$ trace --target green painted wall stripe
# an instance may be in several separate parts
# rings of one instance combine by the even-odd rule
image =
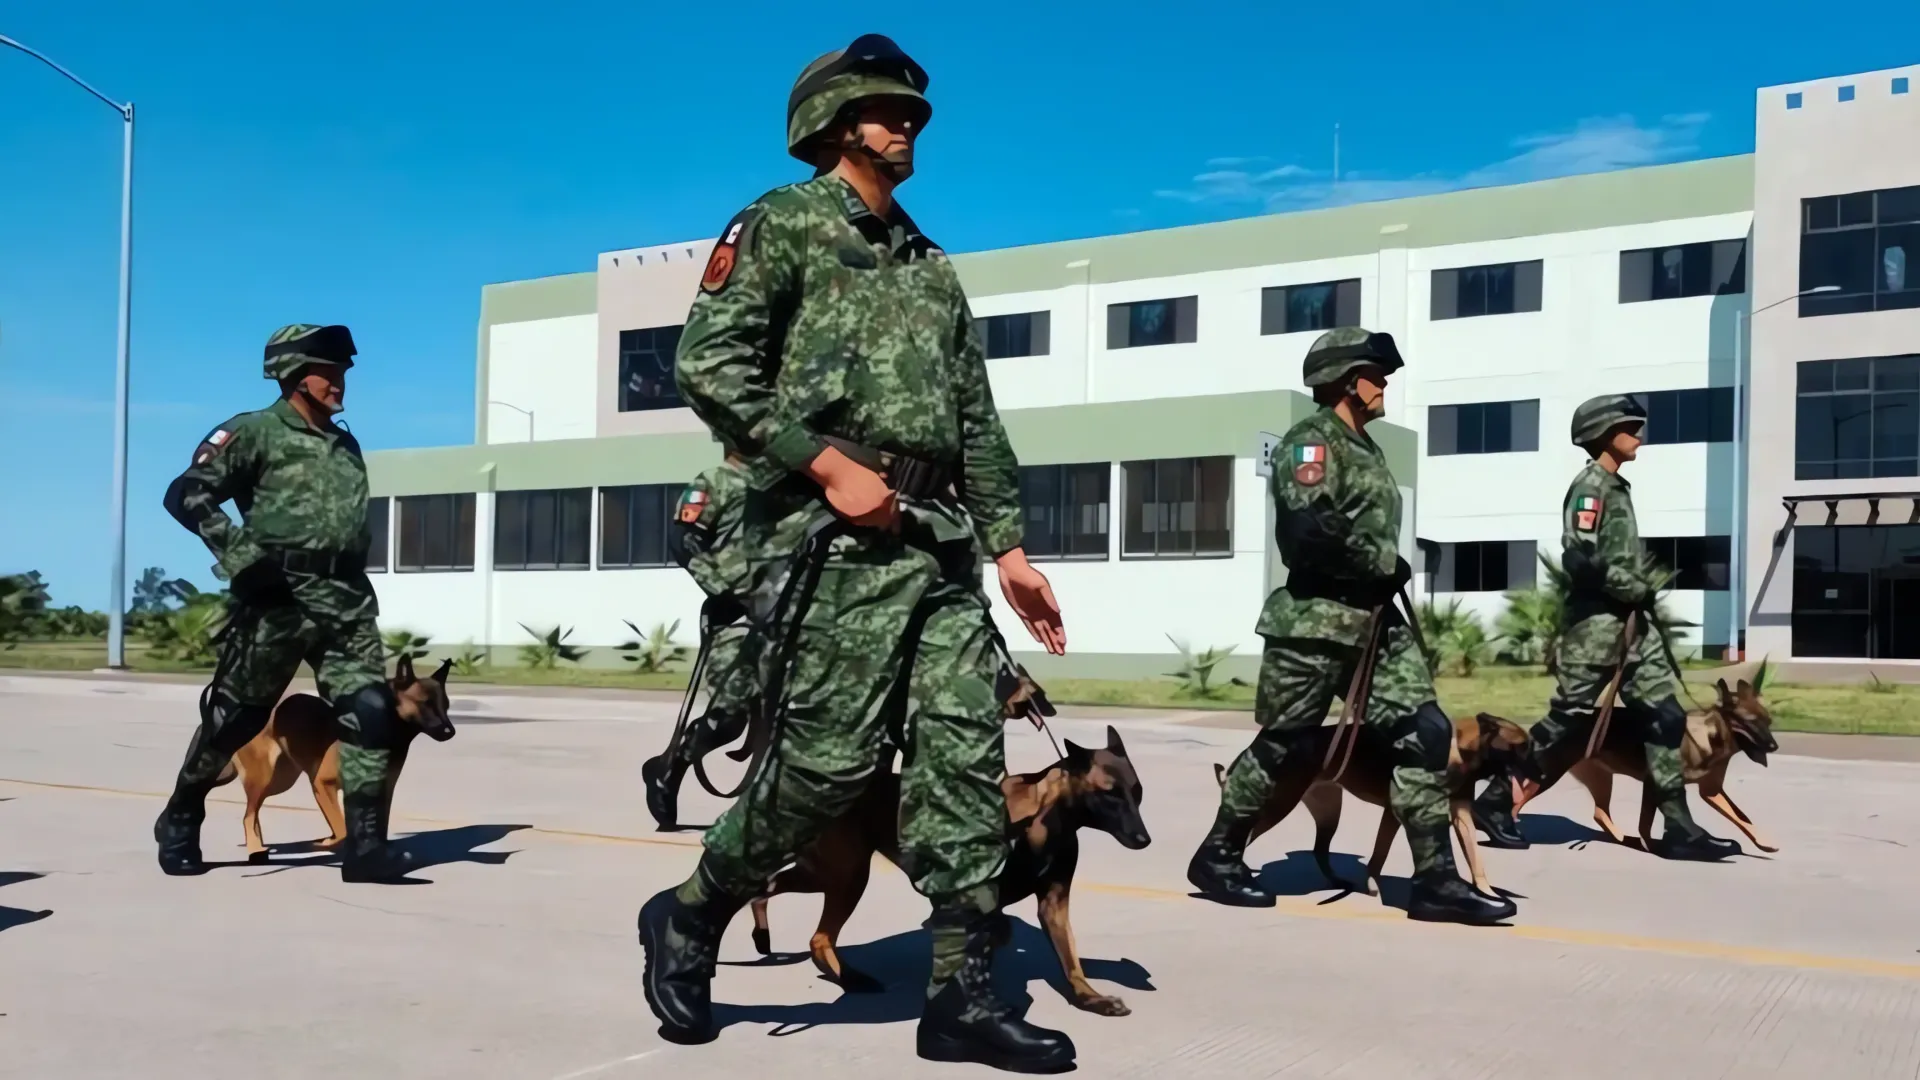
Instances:
[[[1054,289],[1091,281],[1097,284],[1374,253],[1384,246],[1422,248],[1751,211],[1753,204],[1753,155],[1734,156],[1317,210],[1257,216],[1205,224],[955,255],[954,262],[968,293],[976,296]],[[1381,227],[1398,225],[1406,229],[1383,237]],[[1090,266],[1068,269],[1066,263],[1090,259]]]
[[[1002,414],[1011,441],[1023,465],[1221,455],[1248,458],[1258,455],[1260,431],[1281,434],[1313,409],[1310,399],[1294,390],[1242,393],[1014,410]],[[484,467],[494,465],[493,491],[648,483],[681,483],[721,460],[719,446],[704,432],[379,451],[367,454],[374,495],[404,495],[487,490]],[[1417,434],[1382,422],[1370,428],[1385,449],[1396,474],[1411,486],[1417,465]]]

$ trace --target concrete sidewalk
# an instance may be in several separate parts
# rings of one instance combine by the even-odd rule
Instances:
[[[539,1079],[849,1075],[986,1076],[986,1070],[927,1065],[912,1056],[912,1029],[926,972],[925,905],[892,870],[879,873],[845,935],[845,958],[887,982],[884,995],[842,995],[795,959],[756,960],[742,919],[728,936],[716,992],[727,1027],[715,1045],[665,1046],[639,995],[634,909],[691,870],[696,834],[656,834],[639,803],[638,765],[664,741],[674,706],[563,695],[457,694],[467,721],[450,744],[419,743],[398,791],[396,828],[430,864],[419,886],[343,886],[331,860],[300,845],[324,830],[306,794],[289,791],[263,819],[275,864],[226,866],[198,879],[166,879],[155,870],[149,828],[194,722],[195,685],[0,677],[0,1078],[446,1077]],[[1403,917],[1405,844],[1389,859],[1386,902],[1325,888],[1305,854],[1312,828],[1298,813],[1253,849],[1283,899],[1277,912],[1227,910],[1190,898],[1181,870],[1217,798],[1210,766],[1239,752],[1245,732],[1163,719],[1116,719],[1142,775],[1153,846],[1130,853],[1103,836],[1085,839],[1073,924],[1091,978],[1134,1008],[1124,1019],[1081,1014],[1065,1002],[1045,937],[1026,924],[999,963],[1007,991],[1031,996],[1033,1019],[1072,1033],[1086,1074],[1129,1077],[1585,1077],[1654,1076],[1913,1077],[1920,1068],[1920,935],[1908,914],[1920,875],[1920,771],[1913,764],[1782,755],[1766,770],[1736,761],[1730,791],[1783,850],[1718,865],[1676,865],[1596,839],[1582,789],[1562,784],[1529,808],[1530,852],[1483,851],[1492,881],[1522,897],[1514,926],[1479,930],[1413,924]],[[211,859],[241,858],[238,791],[220,790],[204,834]],[[773,904],[775,948],[803,949],[820,901],[799,895]],[[1009,726],[1010,765],[1037,769],[1053,757],[1044,735]],[[1365,853],[1378,811],[1352,802],[1336,850]],[[1078,716],[1058,722],[1060,737],[1097,744],[1106,723]],[[684,817],[705,822],[719,807],[690,783]],[[1623,782],[1615,806],[1629,822],[1639,794]],[[1733,830],[1702,806],[1701,821],[1726,836]]]

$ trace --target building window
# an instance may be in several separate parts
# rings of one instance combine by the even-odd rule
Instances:
[[[1855,96],[1855,87],[1852,85],[1843,85],[1838,88],[1838,100],[1842,102],[1846,102],[1854,100]]]
[[[1740,294],[1746,292],[1745,239],[1736,239],[1659,248],[1622,251],[1620,258],[1619,302],[1628,303],[1699,296]]]
[[[623,412],[678,408],[683,406],[674,375],[676,353],[683,327],[677,325],[619,331],[619,410]]]
[[[1206,556],[1231,554],[1232,456],[1201,458],[1181,458],[1124,462],[1123,471],[1125,505],[1122,556]]]
[[[1920,476],[1920,355],[1799,362],[1797,366],[1797,398],[1795,434],[1796,480],[1815,480]]]
[[[1031,558],[1106,559],[1109,550],[1111,465],[1103,463],[1021,466],[1020,479],[1026,554]]]
[[[1793,92],[1786,95],[1786,107],[1789,109],[1799,109],[1802,107],[1803,95],[1799,92]]]
[[[1642,541],[1651,558],[1675,574],[1670,587],[1677,590],[1724,591],[1729,588],[1730,537],[1725,536],[1691,536],[1687,537],[1647,537]]]
[[[1906,77],[1895,77],[1891,80],[1892,84],[1892,88],[1891,92],[1896,95],[1905,94],[1909,92],[1909,79]]]
[[[668,534],[673,512],[685,485],[650,484],[601,488],[600,567],[605,568],[661,567],[675,565],[669,553]]]
[[[1356,278],[1342,281],[1262,288],[1261,335],[1270,335],[1322,331],[1343,327],[1356,327],[1360,325],[1361,282]]]
[[[1116,349],[1193,342],[1197,340],[1197,295],[1177,298],[1141,301],[1108,305],[1107,349]]]
[[[1641,433],[1643,444],[1652,445],[1731,442],[1732,438],[1733,416],[1733,391],[1731,387],[1714,387],[1641,393],[1632,395],[1648,413],[1647,422]]]
[[[1478,403],[1429,407],[1428,452],[1431,456],[1538,451],[1538,399],[1521,401]]]
[[[476,522],[476,496],[470,493],[410,496],[398,497],[399,539],[396,569],[401,572],[466,571],[474,569]]]
[[[1433,573],[1432,591],[1439,593],[1474,592],[1500,592],[1531,587],[1535,584],[1538,546],[1535,540],[1443,543],[1439,545],[1438,564]]]
[[[991,359],[1048,355],[1050,351],[1050,311],[986,316],[984,330],[986,358]]]
[[[499,492],[495,498],[493,567],[500,570],[583,569],[590,568],[591,488]]]
[[[1920,660],[1920,524],[1844,526],[1799,526],[1794,529],[1792,648],[1794,656]]]
[[[1804,317],[1920,307],[1920,269],[1910,265],[1920,257],[1920,186],[1803,199],[1803,232],[1800,248],[1800,288],[1803,292],[1818,287],[1832,287],[1837,291],[1799,297],[1799,316]]]
[[[1432,272],[1431,319],[1437,320],[1540,311],[1542,303],[1542,260],[1439,270]]]
[[[390,515],[391,499],[383,496],[369,499],[367,518],[371,540],[366,560],[366,569],[370,572],[383,572],[388,570],[390,543]]]

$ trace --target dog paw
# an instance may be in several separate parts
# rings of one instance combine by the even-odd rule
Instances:
[[[269,852],[264,850],[248,852],[248,863],[254,865],[262,865],[269,863]]]
[[[1130,1015],[1131,1010],[1120,998],[1108,995],[1092,995],[1075,998],[1074,1003],[1080,1009],[1101,1015],[1114,1017]]]
[[[766,956],[771,955],[770,930],[757,928],[752,931],[752,940],[754,948],[759,955]]]

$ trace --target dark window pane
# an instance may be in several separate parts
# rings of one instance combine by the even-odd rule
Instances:
[[[1537,260],[1516,264],[1513,269],[1514,293],[1513,311],[1518,312],[1537,312],[1542,309],[1543,263]]]
[[[628,516],[630,511],[631,487],[601,488],[601,546],[600,562],[602,566],[624,566],[630,563],[630,536]]]
[[[1876,291],[1880,293],[1898,293],[1920,289],[1920,266],[1914,265],[1914,260],[1920,256],[1920,223],[1882,227],[1878,232],[1878,245]]]
[[[1487,292],[1487,268],[1466,268],[1459,271],[1459,291],[1457,312],[1460,317],[1478,317],[1488,313]]]
[[[1024,531],[1024,547],[1030,557],[1056,557],[1063,554],[1059,516],[1062,500],[1060,465],[1021,467],[1019,480],[1023,507]]]
[[[1715,295],[1733,295],[1746,293],[1746,270],[1745,265],[1746,241],[1742,239],[1715,242],[1712,246],[1711,288]]]
[[[1683,250],[1681,294],[1688,297],[1710,295],[1713,291],[1713,245],[1709,243],[1687,244]]]
[[[372,571],[384,571],[388,569],[390,498],[377,497],[370,500],[368,506],[368,523],[371,540],[367,558],[367,570]]]
[[[675,355],[683,326],[669,326],[622,330],[619,335],[620,411],[640,411],[681,407],[682,403],[674,377]]]
[[[425,557],[425,529],[424,506],[418,497],[400,499],[398,508],[400,519],[399,568],[404,570],[421,568]]]
[[[1674,393],[1675,435],[1671,441],[1681,443],[1696,443],[1706,441],[1708,430],[1708,391],[1704,389],[1686,389]]]
[[[1838,198],[1831,196],[1803,200],[1803,208],[1805,215],[1805,229],[1812,230],[1836,228],[1838,224]]]
[[[425,505],[426,517],[426,544],[424,566],[429,569],[441,569],[449,567],[453,561],[453,550],[452,543],[454,526],[452,501],[447,496],[429,496]]]
[[[1452,455],[1459,453],[1458,431],[1459,419],[1459,406],[1445,405],[1429,407],[1428,442],[1430,456]]]
[[[1836,286],[1841,296],[1869,294],[1874,291],[1875,267],[1875,246],[1873,230],[1852,230],[1808,235],[1801,243],[1800,289],[1804,291],[1823,286]],[[1805,297],[1804,301],[1825,301],[1827,297]]]
[[[1920,356],[1904,356],[1900,357],[1881,357],[1874,362],[1873,387],[1879,391],[1920,390]]]
[[[1510,403],[1501,402],[1485,404],[1482,408],[1484,429],[1483,440],[1483,452],[1488,453],[1510,452],[1513,447],[1512,416]]]
[[[1709,390],[1709,413],[1707,429],[1707,441],[1716,443],[1731,442],[1733,438],[1733,419],[1734,391],[1732,387],[1718,387]]]
[[[986,354],[989,359],[1032,356],[1037,354],[1034,341],[1034,324],[1035,318],[1033,313],[1020,313],[986,317]]]
[[[1333,327],[1355,327],[1360,325],[1361,282],[1356,279],[1338,282],[1336,289],[1335,313]]]
[[[1431,275],[1430,319],[1435,321],[1456,318],[1462,314],[1459,303],[1460,270],[1434,270]]]
[[[1511,403],[1511,422],[1513,435],[1512,450],[1519,452],[1533,452],[1539,450],[1539,401],[1535,399]]]
[[[633,522],[635,563],[644,566],[662,566],[668,564],[665,541],[669,515],[667,485],[644,485],[638,494]]]
[[[1287,291],[1287,333],[1330,330],[1335,324],[1335,287],[1331,283],[1290,287]]]
[[[1831,361],[1805,361],[1797,364],[1797,389],[1800,393],[1832,391],[1834,366]]]
[[[494,564],[495,568],[519,568],[525,566],[527,559],[526,539],[527,533],[527,492],[501,492],[495,495]]]
[[[1874,219],[1874,192],[1859,192],[1839,196],[1839,223],[1841,227],[1872,224]]]
[[[1107,349],[1125,349],[1133,344],[1129,339],[1130,314],[1131,306],[1126,304],[1114,304],[1108,306],[1107,335]]]
[[[1284,287],[1268,287],[1261,290],[1261,335],[1275,335],[1287,332],[1287,296],[1288,290]]]
[[[1147,301],[1129,305],[1128,345],[1135,347],[1173,343],[1175,328],[1171,301]]]
[[[477,525],[476,495],[468,493],[450,497],[455,500],[456,511],[455,534],[453,541],[455,555],[453,569],[470,570],[474,567],[475,538]]]
[[[1834,389],[1840,392],[1866,390],[1870,388],[1874,364],[1873,360],[1866,358],[1851,358],[1833,362],[1834,380]]]
[[[1484,268],[1486,293],[1485,310],[1486,314],[1506,314],[1515,312],[1514,268],[1510,265],[1504,265]]]
[[[1873,400],[1873,456],[1877,459],[1908,459],[1920,454],[1920,393],[1909,392],[1875,394]],[[1904,475],[1900,473],[1880,472],[1876,475]]]
[[[1194,534],[1197,520],[1197,470],[1193,459],[1173,459],[1157,462],[1156,491],[1159,501],[1158,513],[1161,526],[1159,554],[1188,554],[1195,550]]]
[[[557,544],[556,525],[557,521],[556,496],[553,491],[526,492],[527,524],[525,559],[527,565],[539,567],[553,567],[557,561]]]
[[[1643,302],[1653,299],[1653,272],[1655,251],[1651,250],[1622,251],[1620,258],[1619,277],[1619,303]]]
[[[1485,542],[1480,545],[1481,577],[1482,591],[1502,591],[1508,588],[1508,545],[1504,542]]]
[[[1832,420],[1835,461],[1866,461],[1870,459],[1872,446],[1872,425],[1871,396],[1863,394],[1853,395],[1839,395],[1832,398]]]
[[[1485,452],[1485,406],[1481,404],[1467,404],[1458,406],[1458,452],[1464,454],[1477,454]]]
[[[1156,551],[1158,522],[1152,509],[1155,505],[1155,463],[1151,461],[1124,462],[1123,484],[1126,501],[1126,515],[1123,528],[1123,554],[1152,554]]]
[[[1177,343],[1194,343],[1197,339],[1197,297],[1189,296],[1172,301],[1175,328],[1173,340]]]
[[[1920,222],[1920,185],[1904,188],[1885,190],[1878,193],[1878,221],[1881,226],[1909,222]]]
[[[590,557],[591,489],[581,488],[561,492],[559,566],[583,569],[588,566]]]
[[[1669,299],[1682,297],[1684,258],[1684,248],[1675,247],[1656,250],[1653,270],[1652,293],[1654,299]]]
[[[1198,460],[1197,476],[1198,484],[1194,543],[1196,554],[1223,554],[1232,551],[1230,513],[1233,457],[1211,457]]]
[[[1063,467],[1065,494],[1065,510],[1063,528],[1065,538],[1063,555],[1090,556],[1106,557],[1108,551],[1110,486],[1111,472],[1106,462]]]

